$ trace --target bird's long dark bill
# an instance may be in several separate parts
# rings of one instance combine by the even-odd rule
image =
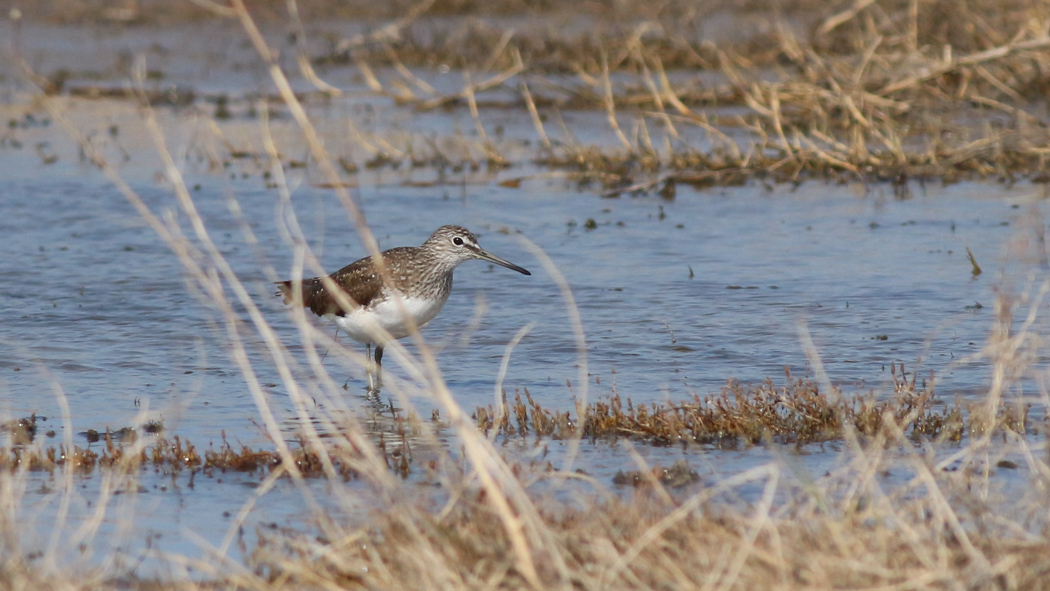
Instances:
[[[479,259],[500,265],[526,275],[531,275],[531,273],[526,269],[483,250],[478,250],[476,253]]]

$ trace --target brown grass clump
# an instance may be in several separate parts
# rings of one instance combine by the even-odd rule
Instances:
[[[327,29],[344,4],[320,0],[316,2],[264,2],[252,6],[259,16],[268,15],[266,29],[291,26],[296,30],[282,49],[299,55],[299,73],[315,90],[298,92],[297,100],[322,103],[344,91],[326,80],[330,68],[356,67],[367,90],[417,110],[467,109],[474,120],[479,138],[461,142],[458,149],[419,156],[420,148],[358,138],[367,157],[359,162],[341,159],[348,174],[371,167],[427,166],[440,169],[497,171],[531,163],[571,171],[580,181],[598,183],[608,195],[653,191],[673,198],[675,185],[728,186],[755,179],[794,183],[808,178],[889,183],[901,199],[910,196],[912,180],[949,182],[988,177],[1010,184],[1024,178],[1047,183],[1044,146],[1050,143],[1050,123],[1040,105],[1048,89],[1050,34],[1045,17],[1050,7],[1045,1],[860,2],[848,7],[815,1],[726,3],[663,2],[613,2],[599,15],[551,4],[510,1],[491,4],[421,1],[350,7],[347,15],[390,21],[368,33],[347,37]],[[216,120],[228,120],[234,111],[256,116],[255,105],[229,108],[240,97],[198,95],[193,89],[146,86],[129,93],[124,80],[108,83],[61,69],[36,80],[46,92],[98,99],[130,98],[163,107],[214,106]],[[484,123],[490,112],[507,109],[530,114],[535,130],[536,149],[527,156],[509,156]],[[127,3],[148,21],[179,10],[193,12],[184,19],[230,18],[237,10],[215,2],[183,3],[178,10],[147,1]],[[607,115],[606,139],[596,144],[582,144],[560,115],[567,110],[593,110]],[[117,10],[104,2],[56,2],[56,12],[90,20]],[[420,73],[441,67],[463,70],[462,89],[438,92]],[[285,108],[279,92],[266,100],[276,110]],[[227,156],[234,160],[247,155],[231,145]],[[331,78],[345,79],[343,69],[331,71]],[[290,167],[306,163],[285,159]]]
[[[1044,146],[1050,141],[1050,123],[1039,105],[1048,91],[1050,33],[1045,16],[1050,10],[1046,1],[996,0],[859,2],[849,6],[814,1],[725,3],[615,1],[598,14],[541,2],[398,2],[382,5],[319,1],[253,3],[256,16],[267,17],[265,28],[294,27],[284,49],[299,55],[299,73],[316,90],[298,91],[297,100],[325,100],[344,91],[325,81],[327,68],[354,65],[369,91],[418,110],[467,108],[479,132],[471,156],[440,153],[419,158],[412,146],[402,149],[378,140],[360,142],[368,157],[360,163],[342,159],[348,172],[367,166],[424,166],[498,170],[527,163],[510,159],[483,123],[489,111],[511,109],[531,115],[536,135],[538,149],[526,158],[530,162],[573,171],[581,180],[600,184],[609,195],[654,190],[673,197],[675,184],[726,186],[757,179],[791,183],[810,178],[891,183],[900,198],[910,196],[910,180],[951,182],[988,177],[1008,183],[1024,178],[1047,183]],[[215,119],[228,120],[230,96],[199,96],[193,89],[147,86],[128,93],[124,79],[110,84],[61,69],[36,80],[48,92],[97,99],[132,98],[157,106],[215,105]],[[105,14],[142,14],[142,23],[164,20],[228,19],[238,11],[217,2],[128,2],[126,7],[71,1],[54,3],[52,12],[84,23],[106,18]],[[582,144],[560,115],[574,108],[606,114],[608,138],[597,144]],[[418,73],[440,67],[464,70],[462,89],[440,93]],[[344,37],[327,26],[340,15],[385,21],[370,33]],[[280,92],[267,99],[275,109],[282,109]]]
[[[37,433],[38,427],[36,414],[32,414],[31,416],[18,419],[13,419],[0,424],[0,432],[5,433],[10,436],[12,443],[16,445],[23,445],[32,442]]]
[[[59,466],[67,466],[86,471],[90,471],[98,464],[99,454],[93,451],[74,446],[72,450],[68,450],[63,446],[49,447],[41,453],[36,450],[19,446],[0,448],[0,470],[8,472],[22,468],[33,471],[50,471]]]
[[[160,438],[146,446],[134,446],[132,441],[117,442],[107,434],[102,441],[100,450],[75,446],[68,452],[64,446],[33,447],[22,445],[0,448],[0,471],[13,472],[20,470],[55,472],[66,466],[85,472],[90,472],[95,469],[119,466],[145,469],[149,468],[174,475],[187,471],[212,476],[219,472],[268,473],[282,464],[281,456],[272,450],[255,449],[247,446],[235,450],[223,436],[221,444],[217,447],[210,446],[201,453],[194,444],[176,435],[169,438]],[[292,451],[293,462],[303,476],[316,477],[325,475],[316,451],[310,449],[311,445],[300,439],[300,446]],[[344,481],[354,477],[354,470],[348,466],[337,471]],[[400,466],[401,454],[391,453],[390,465]]]
[[[615,24],[597,20],[592,27],[503,27],[468,19],[446,31],[422,19],[404,27],[399,41],[354,47],[353,56],[376,90],[423,109],[466,104],[531,110],[544,151],[537,160],[545,165],[579,170],[612,193],[666,189],[668,184],[731,185],[756,177],[779,181],[824,178],[892,182],[906,198],[909,179],[955,181],[966,178],[997,178],[1009,182],[1026,176],[1045,183],[1043,146],[1050,140],[1047,120],[1038,107],[1046,93],[1050,35],[1044,16],[1050,8],[1045,2],[910,2],[902,1],[841,5],[811,2],[751,2],[744,11],[716,4],[699,8],[693,3],[663,3],[647,12],[642,3],[617,3],[617,9],[644,15]],[[399,82],[385,85],[372,73],[376,67],[405,69],[405,64],[426,67],[447,63],[466,69],[494,70],[496,74],[451,96],[420,95]],[[545,128],[565,109],[592,109],[607,112],[613,145],[581,145],[566,128],[560,141],[551,141]],[[738,34],[699,33],[714,18],[740,24]],[[520,100],[475,99],[473,95],[494,86],[516,93]],[[316,58],[319,65],[338,60],[338,54]],[[335,44],[335,52],[348,52],[349,44]]]
[[[619,395],[588,405],[582,428],[583,436],[593,441],[627,439],[659,445],[698,444],[720,446],[752,445],[767,442],[802,445],[843,439],[845,426],[862,436],[871,437],[879,433],[887,419],[912,438],[958,442],[968,432],[989,428],[983,419],[971,418],[966,408],[958,402],[947,404],[938,398],[931,383],[907,379],[903,366],[899,370],[893,365],[894,395],[887,400],[878,400],[873,393],[846,396],[839,390],[829,393],[821,392],[816,382],[787,376],[785,385],[778,387],[771,379],[747,387],[733,380],[718,394],[670,405],[624,403]],[[526,389],[523,396],[516,393],[508,415],[501,416],[491,407],[477,409],[473,415],[479,427],[508,437],[532,435],[557,439],[570,439],[576,434],[577,422],[568,412],[551,412],[536,402]],[[1018,416],[1010,409],[1003,409],[991,431],[1006,430],[1016,433],[1026,433],[1027,416]]]

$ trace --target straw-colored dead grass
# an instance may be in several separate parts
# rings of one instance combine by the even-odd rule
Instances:
[[[173,586],[185,589],[238,589],[268,591],[309,588],[372,589],[755,589],[1050,589],[1050,548],[1045,507],[1046,462],[1037,458],[1030,477],[1031,494],[1010,498],[994,492],[1016,467],[999,461],[1000,469],[981,471],[982,449],[973,446],[960,455],[967,468],[945,470],[951,460],[936,462],[899,430],[880,433],[882,443],[844,455],[844,464],[824,476],[806,474],[779,460],[735,475],[689,482],[682,493],[666,489],[657,478],[645,479],[627,495],[613,495],[584,476],[512,463],[513,480],[502,485],[531,488],[527,507],[512,503],[509,509],[542,536],[543,543],[530,547],[535,572],[523,573],[501,514],[465,464],[447,474],[449,487],[431,491],[387,485],[380,493],[390,502],[364,519],[342,519],[316,515],[296,530],[261,531],[244,568],[207,561],[197,566],[206,575],[202,582],[176,581]],[[70,571],[37,562],[20,549],[21,531],[7,496],[0,515],[0,582],[8,589],[87,589],[116,584],[133,589],[153,588],[161,583],[130,578],[108,579],[104,568]],[[1015,450],[1030,451],[1021,439]],[[334,481],[332,494],[342,494]]]
[[[890,181],[902,198],[910,195],[909,181],[980,179],[1048,181],[1045,169],[1050,130],[1043,108],[1050,68],[1050,5],[1045,0],[887,1],[844,5],[811,1],[730,3],[614,2],[602,14],[575,13],[560,4],[444,2],[424,1],[348,7],[348,12],[384,22],[368,33],[345,37],[327,26],[341,14],[342,2],[267,2],[252,6],[265,31],[291,26],[294,34],[280,50],[298,55],[298,76],[315,89],[298,95],[324,100],[343,91],[328,78],[328,67],[355,66],[369,91],[415,109],[458,108],[470,110],[478,133],[474,154],[440,154],[421,160],[380,140],[367,147],[373,167],[443,162],[456,167],[487,165],[494,171],[524,163],[508,157],[485,124],[487,111],[505,109],[530,112],[539,149],[527,159],[602,184],[609,194],[660,190],[673,197],[675,184],[730,185],[753,179],[789,182],[811,179]],[[128,2],[145,19],[232,18],[235,8],[207,0],[189,3]],[[69,82],[63,68],[40,79],[47,92],[90,97],[128,97],[124,84],[106,85],[89,78]],[[581,144],[560,114],[573,108],[606,112],[612,141],[596,145]],[[419,72],[440,67],[463,69],[463,87],[456,92],[438,91]],[[71,0],[56,3],[55,14],[94,16],[130,10]],[[175,100],[175,107],[198,101],[216,104],[216,117],[229,117],[228,96],[197,96],[190,90]],[[171,105],[171,93],[141,89],[137,94],[157,105]]]
[[[425,21],[405,24],[397,41],[335,45],[331,55],[314,58],[317,65],[339,61],[351,53],[375,90],[424,109],[465,102],[466,93],[436,97],[432,90],[410,91],[412,79],[381,82],[373,73],[376,68],[432,67],[437,63],[495,72],[485,84],[468,85],[471,95],[494,84],[517,93],[521,100],[491,99],[483,101],[487,108],[531,109],[544,150],[541,163],[587,172],[613,192],[657,190],[670,183],[731,184],[757,176],[783,182],[812,178],[893,180],[906,196],[908,179],[1000,178],[1010,182],[1021,176],[1043,181],[1049,123],[1039,106],[1047,91],[1046,72],[1050,71],[1050,6],[1045,2],[927,2],[901,1],[845,5],[805,2],[754,2],[736,11],[723,4],[663,3],[646,11],[641,3],[617,3],[617,11],[636,11],[640,18],[604,21],[593,17],[592,28],[559,24],[555,14],[547,27],[507,27],[470,19],[446,30]],[[617,141],[611,146],[579,145],[568,130],[553,144],[540,118],[571,109],[605,110]],[[735,35],[711,31],[708,22],[738,23]]]
[[[961,479],[937,479],[950,491],[944,499],[926,497],[921,487],[911,496],[890,490],[887,499],[872,480],[859,486],[873,486],[851,506],[827,505],[825,484],[781,507],[772,508],[765,498],[750,506],[727,506],[717,494],[702,492],[688,499],[668,502],[659,494],[642,493],[628,499],[608,498],[578,509],[545,499],[539,515],[552,543],[535,550],[543,589],[1039,589],[1049,589],[1050,547],[1044,534],[1024,532],[993,517],[993,509],[962,487]],[[484,499],[467,497],[442,514],[401,506],[373,515],[369,525],[346,533],[344,539],[318,540],[306,535],[271,535],[252,555],[253,567],[278,589],[334,585],[349,589],[527,589],[529,584],[515,569],[506,534]],[[774,482],[782,475],[774,465],[746,475],[759,485]]]

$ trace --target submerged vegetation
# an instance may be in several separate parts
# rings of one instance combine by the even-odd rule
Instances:
[[[1050,589],[1046,399],[1024,394],[1022,378],[1045,385],[1037,318],[1050,283],[1031,299],[1029,318],[1015,323],[1016,300],[1001,292],[987,346],[979,353],[992,372],[987,391],[961,400],[895,365],[891,390],[848,394],[814,369],[815,378],[740,384],[673,404],[637,404],[620,394],[568,410],[543,408],[526,390],[470,415],[456,403],[426,345],[416,355],[393,341],[387,352],[418,381],[390,386],[403,410],[379,428],[346,403],[346,390],[324,370],[335,364],[363,367],[362,357],[292,312],[301,348],[289,351],[214,239],[165,140],[157,111],[189,109],[209,122],[212,143],[194,146],[208,166],[225,174],[259,173],[278,195],[288,244],[305,245],[284,171],[310,167],[316,183],[335,192],[370,250],[377,244],[347,188],[367,169],[438,169],[437,184],[481,167],[499,174],[502,187],[518,187],[524,165],[568,170],[571,181],[598,184],[605,195],[650,191],[672,200],[679,182],[701,186],[824,178],[891,182],[898,197],[909,197],[913,179],[949,182],[971,177],[1047,182],[1045,95],[1050,67],[1050,6],[1045,2],[940,1],[819,2],[608,2],[606,16],[567,13],[563,4],[509,0],[487,4],[456,0],[388,3],[258,2],[251,14],[241,0],[112,3],[60,0],[28,8],[24,16],[135,27],[210,18],[237,25],[278,90],[273,96],[244,97],[146,89],[145,80],[162,80],[165,73],[122,65],[136,81],[129,89],[72,71],[24,72],[40,91],[26,111],[47,110],[48,118],[10,118],[3,146],[17,150],[40,121],[54,122],[76,139],[79,158],[100,168],[178,258],[192,293],[206,304],[272,448],[194,445],[154,423],[143,431],[88,432],[89,446],[43,444],[34,417],[5,423],[0,460],[0,588],[86,589],[103,587],[266,590],[303,589]],[[199,559],[168,553],[175,582],[146,580],[88,552],[107,520],[130,520],[113,499],[135,499],[137,479],[151,471],[175,478],[209,477],[228,470],[260,476],[225,540]],[[391,108],[468,110],[477,130],[444,144],[417,133],[386,136],[359,131],[351,119],[317,129],[308,109],[341,94],[324,76],[350,66],[371,95],[391,98]],[[122,138],[137,131],[152,141],[174,200],[143,199],[111,162],[125,155]],[[650,467],[636,451],[640,445],[658,451],[763,448],[775,459],[728,475],[683,461]],[[267,527],[247,543],[242,532],[253,503],[279,482],[300,495],[306,508],[294,528]],[[133,124],[84,133],[60,106],[63,100],[109,101],[129,98],[136,114]],[[60,499],[60,519],[41,551],[25,521],[31,484]],[[610,482],[600,482],[571,461],[588,442],[623,450],[622,468]],[[599,112],[612,142],[584,143],[561,115],[571,109]],[[812,444],[836,442],[842,457],[814,476],[792,462]],[[353,37],[332,33],[319,15],[360,15],[391,22]],[[528,115],[532,136],[512,139],[486,125],[494,108]],[[63,521],[87,478],[97,478],[100,492],[83,524]],[[421,71],[443,66],[464,71],[462,89],[438,92]],[[272,411],[278,393],[301,420],[292,443]],[[283,383],[262,385],[246,351],[254,345]],[[426,399],[439,409],[429,425],[414,417],[411,400]],[[349,131],[359,158],[330,138]],[[554,445],[568,450],[559,464],[543,455]],[[558,278],[571,316],[575,312],[568,283]],[[573,325],[582,356],[587,349],[581,326]],[[37,145],[44,167],[59,158]],[[323,483],[323,505],[307,484]],[[240,137],[230,123],[253,122]],[[1000,476],[1023,473],[1024,484]]]

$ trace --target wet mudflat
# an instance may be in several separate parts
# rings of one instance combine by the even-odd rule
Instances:
[[[551,413],[578,413],[578,404],[616,400],[636,406],[698,403],[734,380],[745,385],[810,378],[877,401],[895,400],[901,374],[938,396],[931,408],[979,409],[1001,378],[1003,352],[990,350],[990,334],[1043,331],[1041,290],[1047,269],[1045,192],[1040,181],[907,179],[894,183],[846,175],[786,184],[774,174],[724,186],[632,167],[601,170],[550,166],[527,109],[508,109],[506,86],[484,95],[476,118],[467,108],[409,108],[387,94],[374,92],[356,66],[337,62],[322,70],[327,79],[343,81],[343,95],[320,97],[298,78],[307,114],[340,167],[341,186],[327,179],[249,44],[228,40],[181,53],[187,31],[60,34],[41,24],[25,42],[37,68],[51,74],[64,63],[69,73],[46,107],[27,98],[34,91],[12,71],[6,74],[0,233],[9,237],[1,263],[0,410],[3,421],[37,415],[34,445],[106,449],[105,432],[135,427],[136,437],[114,436],[116,446],[148,445],[176,435],[202,453],[222,448],[267,450],[273,458],[255,468],[153,465],[116,485],[101,464],[66,481],[56,469],[26,475],[24,546],[29,552],[56,547],[50,525],[59,517],[91,545],[94,565],[119,556],[117,569],[145,578],[190,576],[162,555],[208,556],[207,545],[238,561],[250,559],[267,532],[307,532],[326,518],[360,520],[385,506],[374,481],[348,469],[342,482],[315,466],[305,481],[273,477],[280,444],[317,450],[316,441],[339,440],[341,421],[360,423],[391,469],[422,497],[453,498],[444,456],[472,460],[444,402],[415,365],[386,358],[387,389],[379,401],[365,399],[365,369],[336,345],[304,345],[302,327],[274,295],[273,281],[292,276],[299,243],[288,235],[295,223],[326,272],[368,254],[337,192],[348,187],[382,248],[419,244],[440,224],[460,224],[477,232],[484,248],[534,271],[528,278],[475,261],[458,269],[451,300],[423,333],[455,402],[476,419],[519,394]],[[656,479],[681,498],[778,462],[788,467],[778,503],[820,476],[839,473],[853,447],[837,433],[816,444],[781,445],[791,439],[655,441],[627,433],[581,442],[538,436],[534,424],[527,435],[488,432],[503,453],[529,470],[566,469],[629,497]],[[224,310],[185,260],[214,261],[184,205],[143,120],[144,106],[126,97],[125,52],[147,64],[146,102],[211,240],[289,355],[297,384],[337,383],[336,392],[290,384],[243,299]],[[1028,422],[1008,435],[1045,456],[1043,380],[1036,355],[1022,351],[1002,395],[1029,409]],[[567,109],[548,116],[555,142],[613,150],[619,140],[602,111]],[[76,133],[86,136],[147,208],[197,248],[181,260],[76,141]],[[1023,452],[1003,444],[981,457],[998,491],[1022,491],[1038,473]],[[968,426],[959,437],[923,448],[950,473],[970,438],[983,435]],[[463,74],[439,67],[416,74],[439,93],[457,93]],[[765,482],[739,485],[728,505],[764,502]],[[906,486],[915,473],[889,469],[879,477],[886,486]],[[536,476],[536,493],[572,500],[575,496]],[[544,254],[571,287],[575,307],[569,307]],[[113,489],[112,512],[99,519],[96,499]],[[710,147],[709,135],[684,132],[675,140]],[[576,310],[583,329],[586,351],[580,351],[572,325]],[[310,317],[305,324],[331,337],[334,327]],[[70,508],[49,492],[75,490]],[[230,318],[245,358],[235,359]],[[267,133],[274,137],[279,157],[266,154]],[[374,74],[386,82],[398,71],[379,67]],[[406,354],[415,359],[419,346],[405,339]]]

